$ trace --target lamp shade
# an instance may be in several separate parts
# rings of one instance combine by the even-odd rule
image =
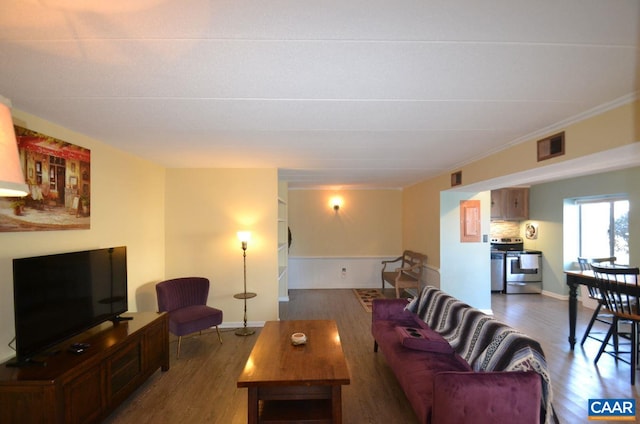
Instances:
[[[251,237],[251,233],[248,231],[239,231],[238,233],[237,231],[237,236],[240,241],[244,243],[250,241]]]
[[[28,187],[25,182],[20,163],[16,138],[11,113],[8,105],[9,101],[0,95],[0,162],[3,166],[0,166],[0,197],[22,197],[28,195]]]

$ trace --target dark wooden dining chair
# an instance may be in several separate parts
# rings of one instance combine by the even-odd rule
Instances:
[[[609,353],[618,360],[629,363],[631,370],[631,384],[635,385],[635,377],[638,360],[638,331],[640,320],[639,302],[640,296],[640,287],[638,281],[640,271],[638,267],[629,267],[617,266],[603,267],[592,264],[592,269],[606,310],[613,314],[613,320],[594,362],[597,363],[603,353]],[[630,348],[628,352],[620,351],[618,344],[618,325],[621,321],[630,324]],[[610,337],[614,337],[614,351],[605,351]],[[630,355],[629,362],[624,358],[625,353]]]
[[[588,297],[596,301],[597,304],[586,328],[581,343],[581,347],[589,337],[599,342],[603,342],[602,338],[592,334],[592,327],[596,321],[603,323],[608,327],[612,324],[613,317],[611,313],[603,310],[604,303],[597,287],[587,286],[588,292]],[[606,263],[613,265],[616,260],[616,256],[601,258],[594,258],[578,257],[578,263],[582,271],[592,270],[591,265],[594,264],[598,265]]]

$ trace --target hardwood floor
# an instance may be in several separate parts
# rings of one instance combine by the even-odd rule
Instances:
[[[254,336],[238,337],[231,330],[223,331],[223,345],[219,344],[214,331],[183,339],[180,360],[175,359],[175,338],[171,340],[171,369],[165,373],[157,372],[121,406],[106,419],[104,423],[117,424],[167,423],[191,423],[244,424],[247,420],[247,389],[236,389],[236,380],[242,370],[260,330]],[[573,352],[568,347],[568,303],[540,295],[492,295],[493,310],[497,318],[540,341],[545,352],[552,377],[555,409],[562,423],[587,423],[587,402],[589,398],[640,398],[638,388],[629,385],[629,364],[617,363],[609,355],[603,355],[597,367],[592,363],[600,344],[590,338],[582,349],[578,344]],[[370,326],[370,313],[366,312],[349,289],[334,290],[290,290],[290,302],[280,304],[282,319],[332,319],[337,322],[344,350],[351,372],[351,384],[343,387],[343,417],[345,423],[417,423],[412,410],[380,352],[374,354]],[[579,306],[577,335],[581,336],[592,311]],[[396,295],[391,288],[385,294],[389,297]]]
[[[630,370],[628,364],[618,361],[608,355],[603,355],[596,366],[593,362],[601,343],[589,338],[582,347],[579,343],[593,311],[578,304],[578,311],[576,336],[578,340],[574,351],[570,350],[568,339],[568,303],[545,296],[537,295],[503,295],[493,294],[492,299],[492,308],[497,318],[539,341],[543,347],[552,378],[555,410],[563,423],[578,423],[587,422],[587,412],[588,398],[636,398],[636,404],[640,404],[639,382],[634,386],[630,386]],[[594,331],[606,332],[604,325],[596,323]]]

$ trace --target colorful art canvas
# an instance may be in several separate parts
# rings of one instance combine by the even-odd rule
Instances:
[[[22,198],[0,198],[0,232],[68,230],[90,229],[91,181],[91,157],[90,150],[19,126],[15,126],[20,159],[24,176],[29,189],[29,194]]]

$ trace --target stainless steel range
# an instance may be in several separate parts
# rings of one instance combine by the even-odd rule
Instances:
[[[491,238],[491,290],[508,294],[535,293],[542,293],[542,254],[540,251],[528,250],[524,250],[522,238],[516,237],[509,238]]]

